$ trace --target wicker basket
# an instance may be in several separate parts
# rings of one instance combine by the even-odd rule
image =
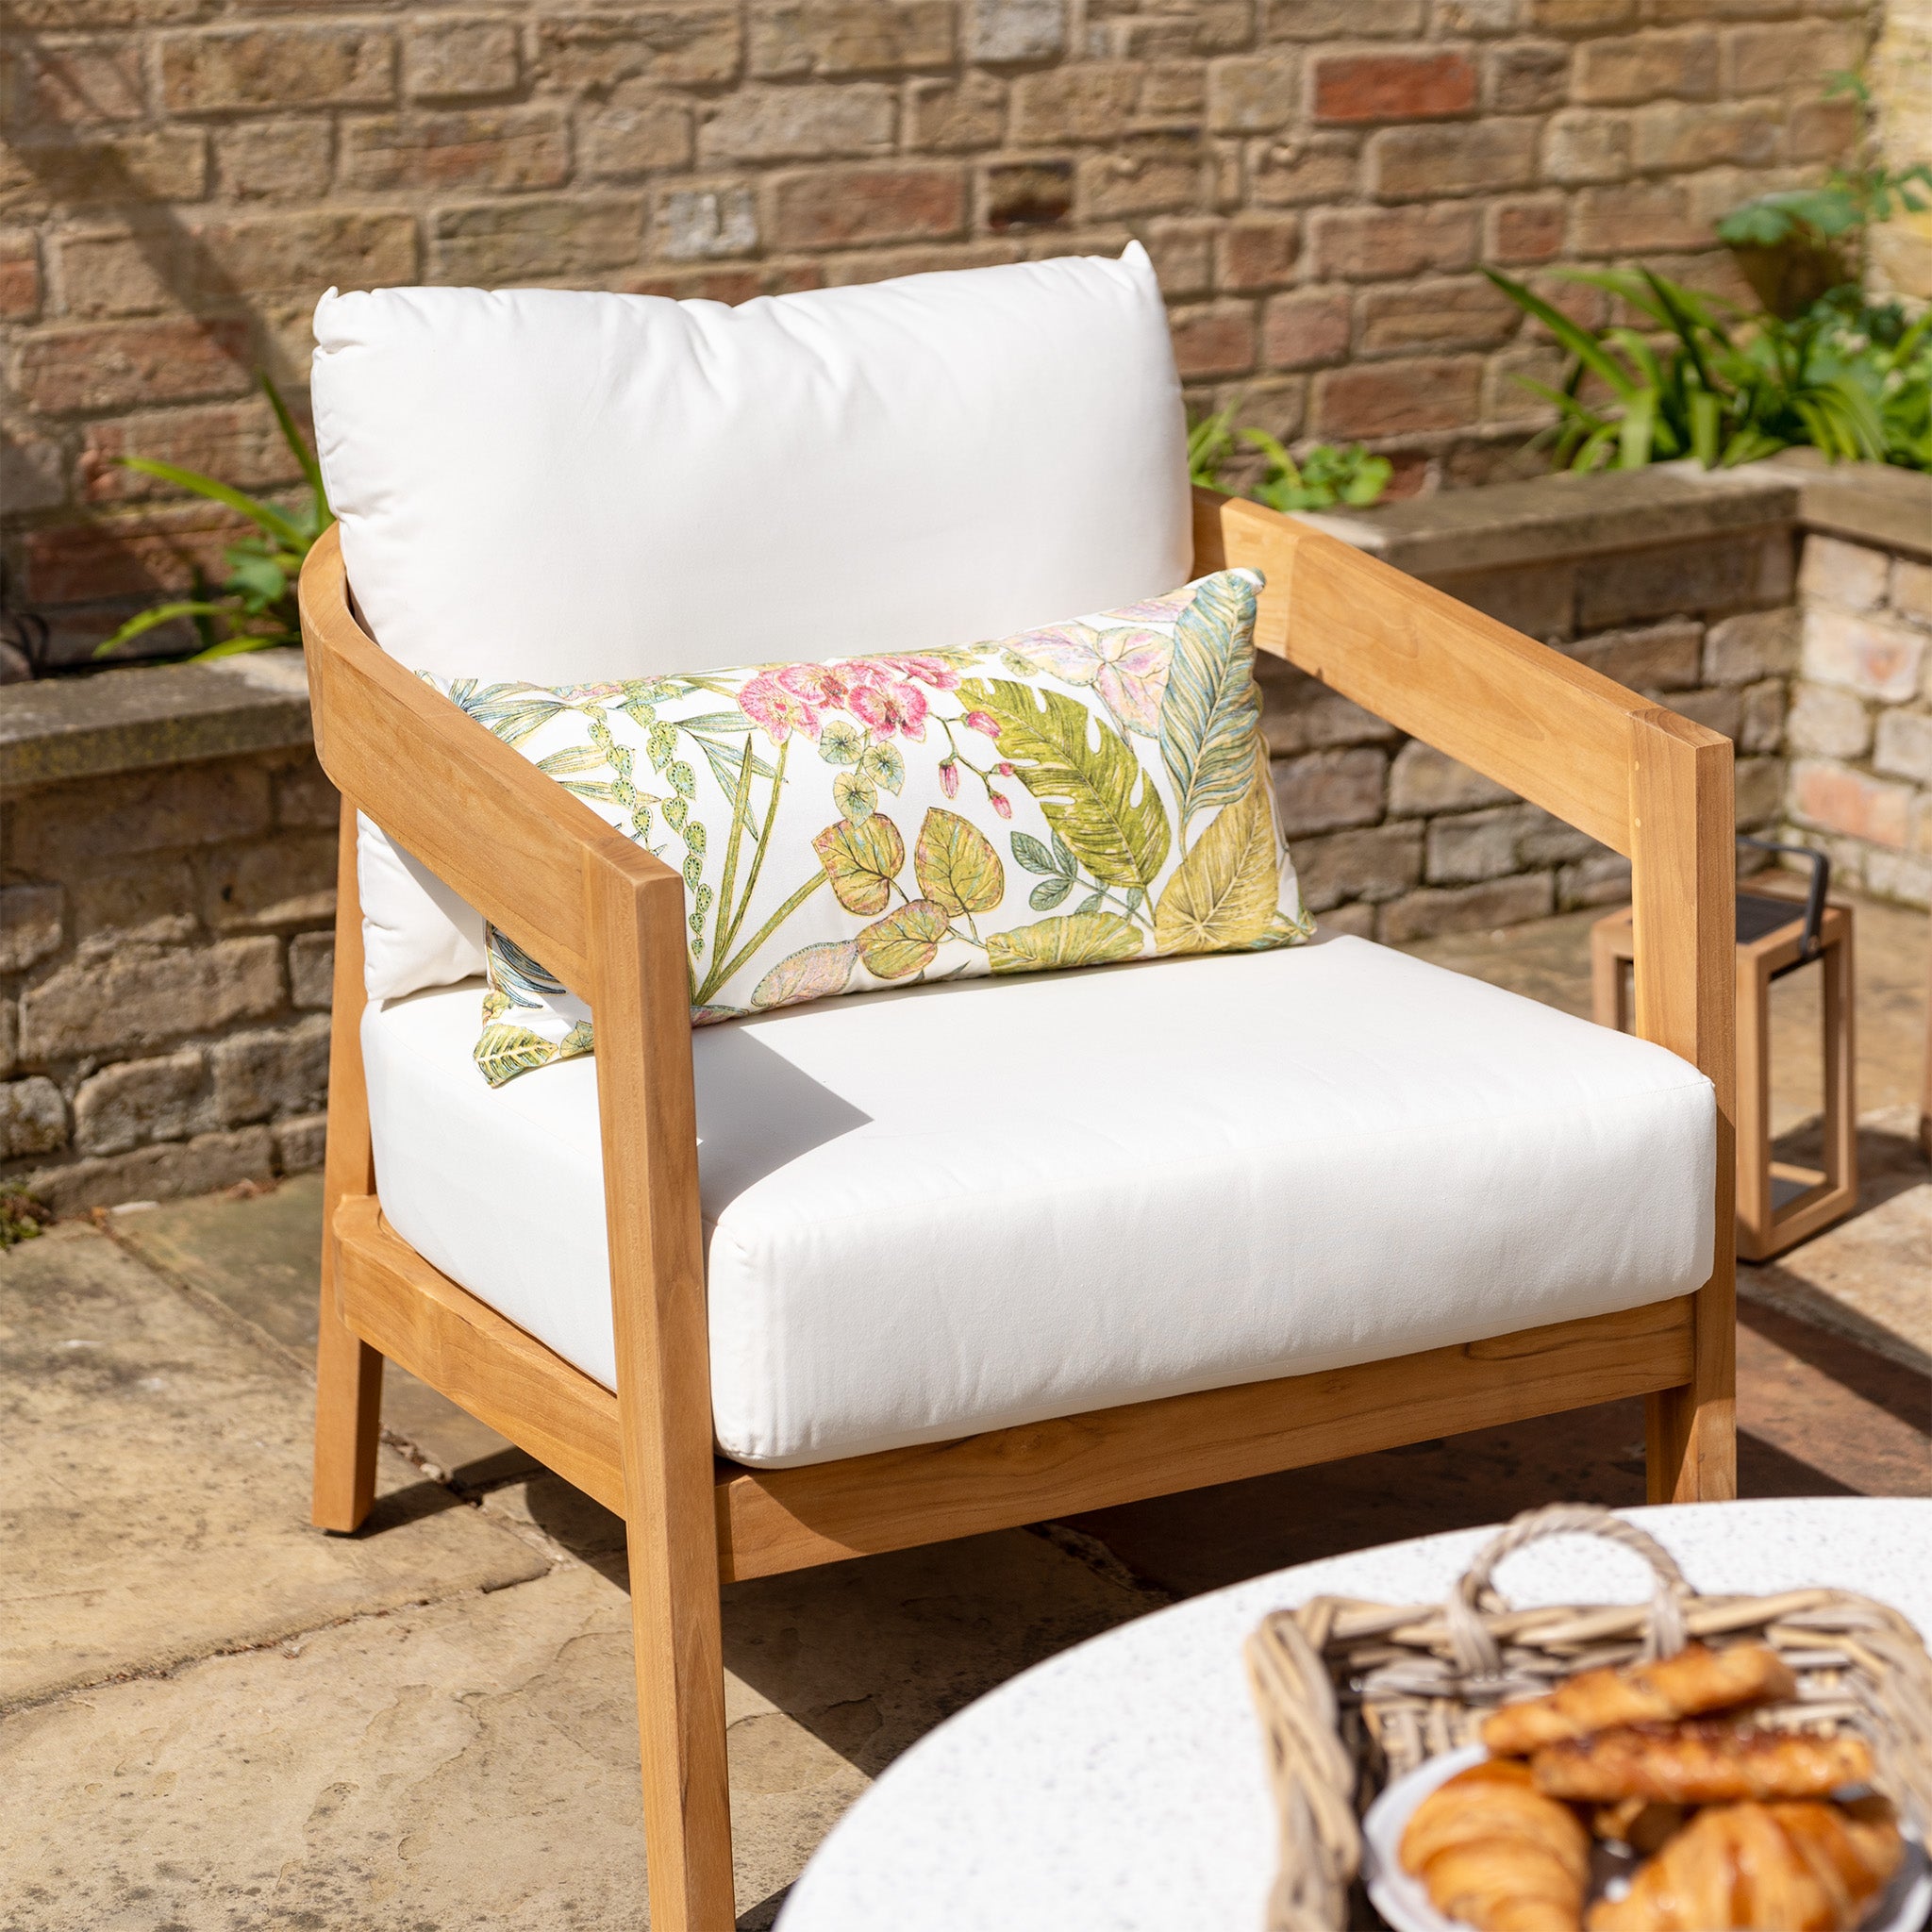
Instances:
[[[1775,1647],[1799,1678],[1791,1703],[1758,1714],[1759,1721],[1812,1730],[1857,1728],[1872,1744],[1878,1786],[1923,1836],[1932,1816],[1932,1661],[1914,1628],[1895,1610],[1863,1596],[1817,1587],[1766,1597],[1706,1595],[1691,1591],[1669,1555],[1645,1532],[1595,1506],[1555,1505],[1521,1515],[1481,1552],[1443,1606],[1394,1607],[1328,1596],[1268,1617],[1246,1644],[1248,1674],[1264,1729],[1280,1827],[1280,1869],[1268,1904],[1267,1932],[1342,1932],[1351,1924],[1376,1924],[1357,1882],[1361,1856],[1360,1816],[1385,1785],[1431,1757],[1476,1741],[1480,1719],[1496,1705],[1541,1693],[1574,1672],[1674,1653],[1694,1638],[1714,1646],[1757,1640]],[[1569,1532],[1604,1536],[1644,1557],[1655,1574],[1647,1606],[1509,1608],[1490,1587],[1495,1565],[1531,1541]]]

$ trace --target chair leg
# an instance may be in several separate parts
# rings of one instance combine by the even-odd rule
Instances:
[[[1735,1268],[1730,1239],[1729,1173],[1721,1172],[1717,1206],[1718,1268],[1712,1278],[1696,1295],[1693,1321],[1693,1381],[1646,1396],[1646,1499],[1653,1504],[1733,1500],[1737,1495]]]
[[[660,1519],[627,1525],[650,1907],[652,1932],[731,1932],[736,1918],[723,1686],[721,1618],[714,1547],[690,1553],[692,1560],[681,1560]]]
[[[323,1529],[347,1533],[360,1527],[373,1503],[380,1419],[383,1357],[343,1323],[336,1295],[338,1247],[332,1220],[342,1197],[374,1192],[374,1171],[358,1034],[364,1003],[361,924],[357,870],[357,824],[354,804],[343,800],[339,835],[338,900],[324,1203],[323,1254],[318,1341],[312,1521]]]
[[[384,1357],[348,1329],[334,1307],[333,1283],[325,1281],[318,1344],[312,1520],[320,1528],[347,1533],[360,1527],[373,1504],[379,1434]]]

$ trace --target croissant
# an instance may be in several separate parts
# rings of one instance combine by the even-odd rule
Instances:
[[[1406,1829],[1398,1851],[1404,1868],[1421,1878],[1438,1910],[1483,1932],[1580,1932],[1590,1859],[1589,1835],[1570,1808],[1536,1791],[1527,1766],[1519,1761],[1491,1760],[1472,1767],[1446,1781],[1418,1806]]]
[[[1852,1932],[1900,1865],[1904,1846],[1888,1805],[1875,1798],[1843,1807],[1826,1803],[1743,1804],[1707,1808],[1639,1872],[1624,1898],[1593,1906],[1589,1916],[1590,1932]]]
[[[1618,1669],[1607,1668],[1581,1673],[1544,1696],[1506,1707],[1492,1713],[1482,1725],[1482,1741],[1497,1756],[1524,1756],[1542,1745],[1615,1727],[1648,1722],[1665,1722],[1750,1702],[1791,1696],[1796,1686],[1792,1673],[1775,1652],[1764,1645],[1745,1644],[1716,1652],[1694,1643],[1671,1658]]]
[[[1870,1783],[1874,1768],[1869,1745],[1857,1735],[1820,1736],[1756,1728],[1718,1720],[1618,1728],[1542,1746],[1530,1760],[1537,1789],[1555,1798],[1604,1804],[1629,1798],[1683,1805],[1824,1797],[1844,1787]]]

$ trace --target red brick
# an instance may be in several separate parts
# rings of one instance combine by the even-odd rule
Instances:
[[[1476,106],[1477,77],[1474,63],[1462,53],[1324,54],[1312,62],[1314,119],[1326,123],[1415,120],[1465,113]]]
[[[1489,209],[1487,258],[1500,265],[1530,265],[1551,261],[1562,252],[1567,222],[1567,204],[1558,196],[1499,201]]]
[[[121,466],[123,457],[140,456],[199,471],[250,491],[299,482],[301,474],[264,399],[255,398],[240,402],[207,405],[92,423],[87,429],[78,467],[83,501],[96,505],[135,501],[170,493],[169,486]]]
[[[1474,358],[1437,358],[1352,366],[1325,372],[1316,380],[1313,430],[1319,436],[1341,438],[1377,437],[1455,429],[1474,424],[1479,418],[1481,361]]]
[[[1799,759],[1792,770],[1792,797],[1795,815],[1816,826],[1900,850],[1907,845],[1910,808],[1915,794],[1911,786],[1877,780],[1846,767],[1821,760]]]
[[[1413,275],[1432,270],[1454,271],[1473,266],[1477,256],[1479,211],[1468,204],[1454,203],[1379,208],[1324,210],[1313,216],[1310,223],[1313,275],[1318,278],[1380,279]]]
[[[778,246],[824,248],[869,242],[939,238],[958,233],[965,222],[966,201],[963,175],[950,167],[914,165],[896,167],[836,167],[779,177],[773,188],[773,230]]]
[[[1386,199],[1428,198],[1480,191],[1528,187],[1536,182],[1539,122],[1527,119],[1488,119],[1483,122],[1457,125],[1410,126],[1385,129],[1373,138],[1369,150],[1371,192]]]
[[[239,393],[250,387],[247,324],[239,320],[207,322],[175,319],[50,330],[25,341],[19,353],[20,390],[42,412],[106,409]]]
[[[0,319],[15,322],[29,322],[38,314],[42,295],[36,238],[29,230],[0,233]]]
[[[1300,224],[1295,216],[1247,215],[1227,223],[1217,237],[1218,286],[1228,291],[1263,291],[1288,286],[1300,254]]]
[[[1274,297],[1267,305],[1264,320],[1262,359],[1268,368],[1284,371],[1313,367],[1341,360],[1347,353],[1350,338],[1350,297],[1345,290],[1307,290]]]
[[[1587,105],[1610,105],[1644,102],[1662,97],[1706,100],[1716,95],[1718,77],[1718,47],[1715,38],[1707,32],[1690,30],[1649,33],[1588,42],[1577,49],[1572,85],[1573,97]]]
[[[157,591],[187,591],[197,569],[218,580],[225,574],[221,553],[254,525],[220,506],[196,506],[31,531],[26,538],[26,591],[30,598],[50,603],[65,603]]]
[[[1224,302],[1172,310],[1170,318],[1176,365],[1184,381],[1242,375],[1253,369],[1255,358],[1255,331],[1252,306],[1241,302]]]
[[[341,128],[339,175],[341,185],[355,192],[453,188],[510,192],[560,187],[570,168],[568,118],[560,108],[540,106],[344,118]]]

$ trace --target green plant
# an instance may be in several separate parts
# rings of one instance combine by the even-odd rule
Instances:
[[[1327,508],[1341,503],[1364,508],[1381,499],[1393,468],[1387,458],[1372,455],[1359,443],[1344,448],[1328,444],[1313,444],[1298,461],[1279,440],[1267,431],[1251,427],[1236,433],[1234,424],[1242,397],[1195,423],[1190,427],[1188,447],[1191,479],[1198,486],[1225,490],[1224,472],[1240,440],[1261,453],[1268,465],[1261,478],[1244,492],[1255,500],[1282,512]]]
[[[22,1241],[37,1237],[44,1224],[54,1217],[45,1206],[16,1187],[0,1187],[0,1250],[4,1250]]]
[[[1821,186],[1766,193],[1743,204],[1717,224],[1718,237],[1731,247],[1777,247],[1797,240],[1824,245],[1846,237],[1858,237],[1867,226],[1891,219],[1898,212],[1920,212],[1932,204],[1920,191],[1932,191],[1932,165],[1921,162],[1897,171],[1879,165],[1832,171]],[[1856,100],[1861,109],[1870,108],[1869,91],[1857,74],[1838,73],[1829,77],[1824,98],[1847,97]]]
[[[1488,269],[1491,281],[1551,331],[1572,358],[1559,389],[1519,377],[1558,409],[1553,435],[1557,462],[1574,469],[1628,468],[1687,456],[1710,468],[1733,465],[1796,444],[1813,444],[1831,458],[1914,462],[1911,425],[1921,412],[1924,377],[1918,359],[1924,337],[1913,330],[1878,357],[1852,343],[1840,308],[1823,301],[1792,323],[1766,314],[1741,318],[1735,307],[1644,271],[1572,271],[1567,278],[1609,291],[1656,325],[1651,332],[1621,325],[1598,331],[1584,327],[1522,284]]]
[[[1370,454],[1360,442],[1345,448],[1328,444],[1313,444],[1298,463],[1277,439],[1262,429],[1244,430],[1243,438],[1268,458],[1268,473],[1249,492],[1256,500],[1282,512],[1325,508],[1341,504],[1364,508],[1378,501],[1386,490],[1393,467],[1387,458]]]
[[[147,458],[122,458],[123,466],[235,509],[256,525],[261,534],[242,539],[224,551],[228,575],[218,592],[211,593],[197,571],[193,598],[167,601],[138,613],[95,649],[95,658],[107,656],[155,627],[184,618],[192,621],[203,646],[192,658],[201,661],[300,641],[293,583],[311,546],[333,521],[319,465],[270,376],[263,373],[258,379],[274,411],[281,434],[308,482],[308,501],[290,511],[200,473]]]

